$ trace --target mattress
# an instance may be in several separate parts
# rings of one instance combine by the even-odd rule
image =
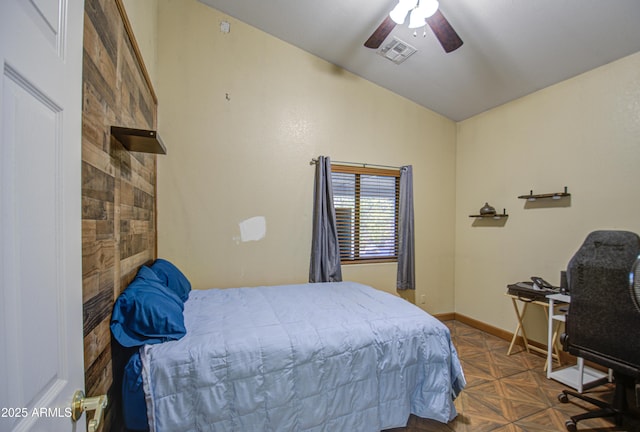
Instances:
[[[278,431],[376,431],[406,425],[410,413],[446,423],[456,416],[454,400],[465,384],[464,375],[447,327],[433,317],[403,299],[358,283],[342,282],[245,288],[193,290],[184,305],[185,336],[178,340],[142,347],[140,351],[143,385],[150,431]]]

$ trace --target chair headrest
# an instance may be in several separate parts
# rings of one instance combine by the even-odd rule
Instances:
[[[621,269],[629,271],[633,262],[640,253],[640,238],[637,234],[627,231],[602,230],[592,232],[588,235],[579,249],[570,261],[569,268],[579,264],[586,264],[611,269]]]

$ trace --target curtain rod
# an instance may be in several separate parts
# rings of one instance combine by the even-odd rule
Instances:
[[[339,161],[332,161],[332,163],[347,165],[360,166],[364,168],[368,167],[387,168],[400,170],[403,167],[385,165],[373,164],[353,162]],[[318,163],[318,159],[314,158],[310,161],[309,165],[315,165]]]

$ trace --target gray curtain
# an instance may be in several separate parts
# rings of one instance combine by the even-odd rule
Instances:
[[[399,211],[398,233],[399,239],[397,279],[397,289],[415,289],[415,263],[414,220],[413,191],[413,181],[412,166],[403,166],[400,170]]]
[[[309,282],[337,282],[342,281],[338,235],[334,205],[331,178],[331,163],[329,157],[320,156],[317,161],[315,174],[314,193],[313,223],[311,256],[309,274]]]

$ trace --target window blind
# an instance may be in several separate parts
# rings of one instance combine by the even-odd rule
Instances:
[[[341,257],[343,263],[370,261],[397,261],[398,239],[397,231],[398,213],[399,171],[345,166],[332,166],[332,184],[334,203],[336,214]]]

